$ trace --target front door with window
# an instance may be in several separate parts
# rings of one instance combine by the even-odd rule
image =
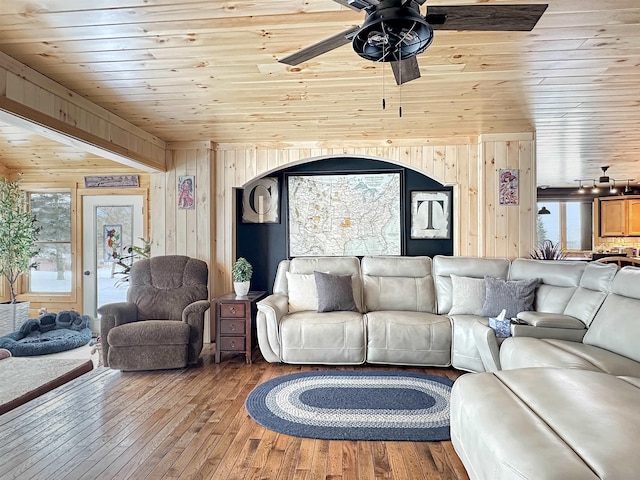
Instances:
[[[83,196],[83,312],[97,319],[97,307],[107,303],[125,301],[128,283],[124,282],[120,267],[116,265],[114,256],[123,252],[130,246],[143,247],[143,205],[144,197],[140,195],[95,195],[97,196]],[[99,333],[98,322],[94,322],[94,333]]]

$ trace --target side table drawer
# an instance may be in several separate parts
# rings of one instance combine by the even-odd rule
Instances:
[[[222,351],[245,351],[245,337],[221,337],[220,340],[221,345],[220,346]]]
[[[220,320],[220,334],[238,334],[240,335],[245,334],[245,320]]]
[[[220,313],[220,317],[227,318],[245,318],[245,303],[219,303]]]

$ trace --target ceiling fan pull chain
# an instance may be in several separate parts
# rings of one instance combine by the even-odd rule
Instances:
[[[385,75],[384,62],[382,65],[382,109],[385,110],[386,108],[385,89]]]
[[[400,50],[399,53],[399,81],[400,79],[399,88],[399,118],[402,118],[402,69],[403,71],[402,64],[402,54]]]
[[[383,61],[382,64],[382,109],[385,110],[386,108],[385,89],[385,66],[384,68],[385,63]]]

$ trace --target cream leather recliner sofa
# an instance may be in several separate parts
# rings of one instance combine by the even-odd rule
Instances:
[[[410,257],[378,256],[363,258],[361,263],[357,257],[300,257],[280,262],[274,284],[273,294],[258,303],[257,326],[258,341],[263,357],[270,362],[317,364],[357,364],[368,363],[425,366],[450,366],[451,326],[449,317],[437,315],[435,291],[432,275],[432,260],[428,257]],[[314,277],[314,272],[351,276],[356,311],[337,311],[317,313],[318,299]]]

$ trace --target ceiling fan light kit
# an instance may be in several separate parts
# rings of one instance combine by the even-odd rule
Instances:
[[[363,58],[376,62],[400,61],[417,55],[426,50],[433,40],[433,28],[420,13],[418,5],[413,2],[406,6],[398,5],[397,0],[383,0],[375,10],[369,15],[352,41],[353,50]]]

